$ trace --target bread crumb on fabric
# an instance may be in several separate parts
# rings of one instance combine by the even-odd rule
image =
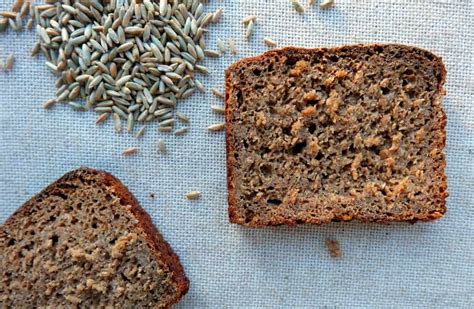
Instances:
[[[342,257],[342,250],[341,250],[339,242],[337,240],[327,239],[325,242],[325,244],[331,257],[334,258],[338,258]]]

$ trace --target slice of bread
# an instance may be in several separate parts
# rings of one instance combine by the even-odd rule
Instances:
[[[226,71],[226,128],[229,214],[231,222],[254,227],[285,224],[310,223],[316,224],[357,219],[366,222],[378,222],[430,220],[442,217],[446,210],[445,201],[447,194],[444,153],[446,117],[441,104],[446,71],[441,59],[430,52],[415,47],[390,45],[360,45],[318,49],[288,48],[270,51],[262,55],[238,61]]]
[[[154,227],[150,218],[123,184],[109,173],[82,168],[65,175],[27,202],[0,227],[0,307],[45,307],[58,308],[78,306],[82,307],[167,308],[178,301],[188,291],[188,281],[177,256]]]

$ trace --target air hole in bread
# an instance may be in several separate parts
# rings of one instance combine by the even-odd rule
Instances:
[[[271,165],[267,164],[263,164],[260,166],[260,170],[263,176],[267,177],[271,175],[272,171],[272,169]]]
[[[295,155],[296,155],[302,152],[306,146],[307,145],[305,141],[298,143],[293,146],[292,150],[292,154]]]
[[[285,62],[286,65],[290,67],[294,66],[299,59],[291,57],[288,57]]]
[[[51,237],[52,243],[53,246],[57,245],[59,238],[59,236],[58,235],[54,235]]]
[[[268,199],[267,202],[269,204],[275,205],[279,205],[283,202],[281,200],[277,199]]]

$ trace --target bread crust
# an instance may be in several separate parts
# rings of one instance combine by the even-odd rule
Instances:
[[[361,217],[356,214],[349,219],[336,217],[328,221],[321,220],[317,218],[296,221],[286,218],[275,218],[269,223],[261,223],[257,221],[247,222],[238,216],[237,211],[235,192],[235,184],[233,168],[236,162],[233,156],[235,149],[233,138],[234,134],[231,119],[232,108],[230,99],[232,90],[231,83],[232,74],[241,68],[257,62],[263,62],[267,57],[289,55],[296,53],[336,53],[344,49],[355,50],[359,49],[370,50],[376,50],[378,47],[407,50],[415,50],[420,53],[423,53],[430,58],[433,65],[434,71],[439,73],[437,88],[438,96],[436,100],[440,102],[442,97],[445,93],[443,86],[446,79],[447,72],[444,64],[442,58],[426,50],[412,46],[400,44],[358,44],[354,45],[345,45],[337,47],[319,48],[285,47],[268,51],[260,55],[239,60],[230,66],[225,72],[225,85],[226,93],[225,98],[226,146],[226,158],[228,197],[228,208],[229,222],[249,227],[264,227],[270,225],[284,225],[293,226],[299,223],[320,224],[328,223],[332,221],[349,221],[356,220],[367,223],[373,222],[377,223],[386,224],[396,221],[407,221],[413,223],[420,221],[431,221],[441,218],[446,212],[446,198],[448,197],[447,186],[447,178],[444,171],[446,164],[445,158],[436,173],[442,180],[439,186],[439,190],[434,197],[439,203],[437,211],[424,217],[418,217],[412,220],[395,219],[370,219],[365,217]],[[440,135],[436,145],[439,150],[444,151],[446,141],[446,132],[447,118],[444,110],[441,108],[442,117],[438,128]]]
[[[105,183],[113,188],[115,193],[119,196],[123,204],[131,206],[130,211],[137,220],[139,226],[145,233],[149,246],[152,247],[157,259],[163,261],[165,265],[169,267],[173,278],[176,283],[177,291],[177,296],[166,305],[170,307],[181,299],[187,292],[189,288],[189,281],[180,262],[179,258],[174,252],[169,244],[164,239],[152,222],[151,218],[139,204],[135,197],[131,194],[127,187],[124,186],[121,181],[105,171],[98,171],[100,177],[102,177]]]
[[[118,179],[109,173],[85,167],[82,167],[66,174],[48,186],[42,191],[33,197],[25,203],[6,220],[3,226],[9,226],[17,216],[28,216],[31,205],[35,204],[37,200],[48,195],[56,190],[61,184],[73,179],[81,178],[92,175],[97,179],[97,182],[101,183],[108,187],[112,192],[120,198],[121,203],[132,215],[138,222],[135,227],[143,231],[146,236],[146,240],[157,260],[161,264],[168,268],[176,285],[176,294],[174,298],[168,300],[163,308],[169,308],[180,300],[187,292],[189,288],[189,281],[186,276],[183,268],[178,257],[153,224],[150,217],[140,205],[136,199],[123,183]]]

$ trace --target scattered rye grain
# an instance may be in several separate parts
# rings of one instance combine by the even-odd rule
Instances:
[[[129,147],[124,150],[122,154],[125,156],[129,156],[134,155],[138,152],[138,148],[136,147]]]
[[[94,111],[97,112],[101,113],[106,112],[112,112],[112,108],[109,106],[98,106],[94,108]]]
[[[203,74],[207,74],[205,75],[209,74],[209,69],[208,71],[207,67],[200,65],[195,65],[195,69],[201,73]]]
[[[24,0],[16,0],[13,4],[11,10],[14,12],[19,12],[24,3]]]
[[[234,41],[230,36],[228,39],[228,44],[230,52],[235,55],[237,54],[237,49]]]
[[[166,133],[170,132],[172,131],[172,127],[170,126],[160,126],[158,130],[161,132]]]
[[[225,99],[225,97],[224,93],[223,93],[216,88],[211,88],[211,92],[216,96],[220,98]]]
[[[242,23],[246,25],[250,22],[250,21],[255,22],[257,18],[255,15],[247,15],[249,16],[245,16],[242,20]]]
[[[2,11],[4,12],[0,12],[0,16],[2,16],[9,19],[15,19],[16,17],[16,12],[8,11]]]
[[[172,119],[168,119],[161,121],[160,122],[160,127],[172,127],[175,122],[175,119],[171,118]]]
[[[144,135],[145,131],[145,128],[147,127],[143,126],[137,131],[137,132],[135,136],[138,140],[140,138]]]
[[[1,20],[0,18],[0,32],[4,32],[8,27],[9,24],[7,19],[6,18],[2,18]]]
[[[133,113],[129,113],[127,117],[127,132],[129,132],[129,133],[133,131],[134,124],[134,120]]]
[[[200,80],[196,79],[194,80],[196,88],[202,93],[205,93],[205,88],[203,84],[202,84]]]
[[[7,56],[5,63],[5,70],[10,71],[14,68],[13,67],[15,59],[13,54],[11,54]]]
[[[16,30],[19,31],[23,29],[23,21],[21,16],[19,12],[18,14],[17,12],[15,20],[16,26]]]
[[[166,145],[163,139],[159,139],[157,143],[159,152],[162,154],[166,153]]]
[[[113,116],[114,128],[116,132],[121,132],[122,130],[122,125],[120,116],[116,113],[113,113]]]
[[[190,121],[188,117],[182,113],[178,111],[176,113],[176,117],[180,120],[185,123],[189,123]]]
[[[51,99],[47,100],[44,104],[43,102],[43,107],[44,109],[48,109],[52,107],[56,104],[57,101],[53,99]]]
[[[225,108],[220,106],[212,105],[211,108],[212,111],[219,114],[224,114],[225,112]]]
[[[166,16],[168,7],[168,1],[166,0],[160,0],[159,3],[159,12],[161,16]]]
[[[207,50],[204,50],[205,55],[209,57],[219,57],[220,55],[220,53],[218,51],[206,49]]]
[[[127,115],[121,108],[116,105],[114,106],[112,106],[112,108],[113,112],[119,116],[124,119],[127,119],[128,116]]]
[[[218,124],[214,124],[208,127],[207,130],[213,132],[221,131],[225,129],[225,123],[216,123]]]
[[[41,25],[37,25],[37,33],[43,42],[43,43],[48,44],[52,43],[51,42],[51,40],[48,34],[45,29]]]
[[[215,13],[212,16],[212,22],[215,23],[219,21],[220,20],[224,10],[222,8],[218,8],[220,9],[217,9]]]
[[[84,111],[86,110],[85,106],[79,103],[73,102],[68,102],[68,104],[73,110],[78,111]]]
[[[26,17],[30,10],[30,1],[25,1],[27,2],[24,2],[20,10],[20,13],[21,17]]]
[[[197,191],[191,191],[187,193],[186,194],[186,198],[189,200],[195,200],[200,198],[201,194],[201,192]]]
[[[45,62],[45,63],[49,70],[55,74],[59,73],[58,72],[58,70],[57,66],[52,63],[48,61]]]
[[[105,120],[109,117],[110,113],[104,113],[100,115],[99,115],[96,120],[96,125],[100,124],[104,122],[105,122]]]
[[[42,43],[38,42],[32,47],[31,52],[31,56],[35,56],[38,55],[38,54],[40,50],[41,44]]]
[[[245,36],[248,41],[252,35],[254,31],[254,23],[251,19],[247,25]]]
[[[16,19],[13,19],[9,18],[8,20],[9,26],[13,31],[17,31],[18,29],[17,24],[15,20]]]
[[[217,46],[220,52],[223,54],[225,53],[226,49],[224,42],[218,37],[216,41],[217,41]]]
[[[322,2],[320,4],[320,8],[323,9],[327,9],[334,5],[334,0],[322,0]]]
[[[292,5],[293,7],[297,12],[302,13],[304,12],[304,7],[299,0],[291,0]]]
[[[266,36],[263,40],[266,45],[270,47],[274,47],[278,45],[278,43],[272,39],[267,37]]]
[[[59,89],[62,91],[57,92],[57,98],[56,100],[60,102],[66,101],[68,99],[69,91],[65,88],[61,90],[61,88]]]
[[[178,129],[174,132],[175,136],[179,136],[183,135],[188,132],[189,128],[185,127]]]

